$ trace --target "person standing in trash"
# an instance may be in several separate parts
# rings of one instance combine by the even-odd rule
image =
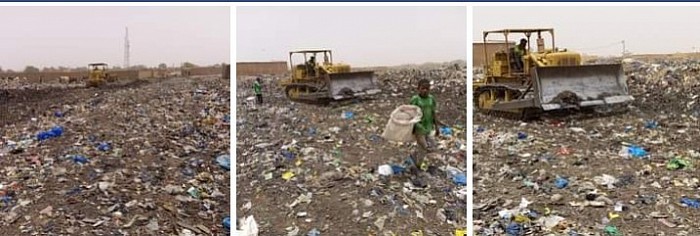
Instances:
[[[260,77],[257,77],[255,81],[254,80],[253,88],[257,101],[258,104],[262,104],[263,103],[262,88],[261,83],[262,85],[262,81]]]
[[[425,79],[418,80],[418,95],[413,96],[410,101],[410,105],[414,105],[420,108],[422,112],[422,116],[421,121],[415,124],[413,129],[413,133],[418,145],[420,153],[413,155],[413,159],[414,165],[412,169],[419,167],[424,170],[427,170],[427,162],[424,157],[435,150],[436,142],[431,135],[435,130],[435,136],[439,136],[439,125],[445,125],[436,118],[436,111],[438,106],[435,97],[430,93],[431,85],[429,80]]]

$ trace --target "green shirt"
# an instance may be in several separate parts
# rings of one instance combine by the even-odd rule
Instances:
[[[414,95],[411,99],[410,104],[420,107],[422,112],[422,118],[420,122],[416,123],[414,127],[417,134],[424,135],[428,135],[433,131],[434,127],[434,116],[437,108],[437,104],[433,95],[429,95],[425,98],[418,95]]]
[[[253,88],[256,95],[262,94],[261,92],[261,88],[262,88],[260,84],[256,80],[253,85]]]

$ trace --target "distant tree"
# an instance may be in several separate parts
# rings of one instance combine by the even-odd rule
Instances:
[[[26,66],[25,70],[23,71],[26,73],[36,73],[40,72],[40,68],[39,70],[37,67],[31,66]]]
[[[189,62],[184,62],[182,65],[183,68],[194,68],[198,66],[194,64]]]
[[[167,64],[164,63],[160,63],[158,66],[159,69],[167,69]]]

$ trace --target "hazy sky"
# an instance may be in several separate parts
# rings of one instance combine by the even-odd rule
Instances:
[[[155,66],[161,63],[174,64],[178,65],[186,60],[196,64],[205,65],[230,61],[230,11],[228,7],[0,7],[0,66],[4,69],[23,70],[26,64],[41,67],[48,66],[85,66],[92,62],[103,62],[119,66],[123,65],[125,27],[129,26],[129,35],[131,43],[131,65],[143,64],[149,66]]]
[[[442,62],[454,60],[466,60],[466,33],[467,27],[465,7],[237,7],[237,61],[255,61],[288,60],[288,51],[297,49],[314,48],[326,48],[334,50],[334,61],[348,63],[352,66],[376,66],[431,62]]]
[[[620,55],[622,51],[621,41],[625,40],[627,50],[633,53],[662,53],[689,52],[700,49],[700,33],[698,26],[700,7],[474,7],[474,40],[482,41],[482,31],[487,30],[494,30],[506,28],[532,28],[549,27],[554,28],[557,47],[575,49],[587,54],[608,55]]]

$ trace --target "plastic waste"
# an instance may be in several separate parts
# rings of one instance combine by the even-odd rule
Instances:
[[[379,166],[377,170],[380,175],[384,176],[388,176],[393,174],[393,170],[391,166],[386,164],[384,165]]]
[[[310,127],[307,132],[307,135],[312,136],[316,135],[317,132],[315,128]]]
[[[454,183],[460,186],[466,186],[466,175],[463,173],[459,173],[455,175],[454,175],[452,179]]]
[[[476,131],[478,132],[476,133],[481,133],[485,131],[485,128],[482,127],[478,127]]]
[[[50,129],[51,130],[39,132],[37,135],[37,139],[40,141],[46,140],[52,138],[59,137],[63,134],[64,130],[63,127],[59,126],[55,126]]]
[[[60,111],[55,111],[54,114],[54,116],[59,118],[64,117],[64,113],[63,113]]]
[[[557,176],[555,180],[555,185],[558,189],[562,189],[567,187],[569,183],[569,181],[567,179]]]
[[[509,236],[522,236],[523,234],[521,225],[514,222],[513,222],[509,224],[506,229],[506,234]]]
[[[686,167],[690,167],[691,165],[690,161],[687,160],[680,157],[674,157],[674,158],[668,161],[666,165],[667,169],[672,170],[685,169]]]
[[[85,164],[90,161],[89,160],[89,159],[81,155],[74,155],[76,156],[72,156],[72,160],[76,163],[81,164]]]
[[[645,123],[645,128],[650,129],[654,129],[658,127],[658,122],[654,120],[650,120]]]
[[[401,166],[392,164],[391,167],[393,175],[394,174],[400,174],[404,172],[405,170],[405,168]]]
[[[354,115],[355,114],[351,111],[344,111],[342,114],[342,118],[345,119],[353,119]]]
[[[527,138],[529,136],[526,133],[522,132],[518,132],[517,137],[519,140],[523,140]]]
[[[440,133],[443,135],[448,137],[452,135],[452,133],[453,133],[451,128],[446,126],[440,128]]]
[[[700,200],[696,199],[689,198],[685,197],[683,197],[684,198],[681,198],[680,202],[685,205],[689,207],[697,209],[700,208]]]
[[[283,156],[288,160],[294,159],[295,158],[295,154],[287,150],[282,150],[281,153],[282,157]]]
[[[227,170],[230,170],[230,156],[227,154],[223,155],[219,155],[216,159],[217,163],[223,168]]]
[[[230,217],[225,217],[223,221],[223,227],[225,228],[227,232],[230,231]]]
[[[638,146],[633,145],[628,148],[628,152],[630,156],[637,158],[641,158],[647,156],[647,152],[642,148]]]
[[[319,231],[315,228],[311,230],[307,233],[307,236],[319,236],[321,235]]]
[[[622,235],[616,227],[611,225],[609,225],[604,228],[604,233],[605,231],[606,236],[622,236]]]
[[[109,143],[105,142],[101,142],[98,146],[98,150],[103,152],[111,150],[111,147]]]
[[[243,236],[258,236],[259,232],[258,225],[255,220],[253,216],[249,216],[247,217],[241,221],[241,229],[243,232]]]

